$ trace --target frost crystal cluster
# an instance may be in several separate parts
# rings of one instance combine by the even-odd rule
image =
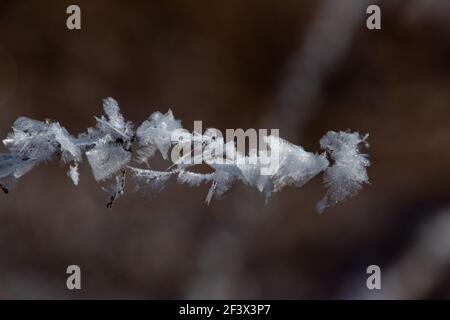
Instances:
[[[132,122],[124,120],[116,101],[112,98],[103,99],[104,116],[95,117],[97,125],[76,137],[71,135],[57,122],[35,120],[24,117],[17,118],[12,127],[12,132],[2,141],[10,153],[0,154],[0,187],[6,194],[13,188],[19,178],[36,166],[44,162],[58,160],[69,167],[67,174],[75,185],[79,184],[78,168],[85,155],[96,181],[107,186],[102,188],[109,194],[107,207],[111,207],[115,200],[124,193],[127,177],[132,178],[136,190],[143,189],[151,196],[162,190],[170,178],[175,177],[180,184],[186,184],[192,187],[205,183],[211,184],[206,199],[208,205],[213,198],[221,199],[235,182],[239,181],[260,191],[268,202],[272,194],[287,186],[301,187],[311,179],[323,171],[323,178],[327,191],[326,195],[317,206],[319,213],[328,207],[355,195],[368,180],[366,168],[370,165],[367,155],[359,153],[360,144],[367,144],[368,135],[362,136],[358,133],[330,131],[319,141],[324,153],[320,154],[308,152],[302,148],[273,135],[263,137],[267,150],[249,150],[248,155],[243,154],[236,150],[234,141],[228,142],[195,132],[191,134],[187,132],[184,139],[173,140],[173,132],[182,129],[181,120],[176,120],[170,110],[166,113],[155,112],[135,130]],[[185,156],[178,159],[165,171],[150,170],[148,162],[158,151],[164,159],[168,160],[170,151],[174,148],[192,142],[200,143],[204,149],[220,146],[223,153],[203,156],[202,162],[211,168],[211,173],[199,173],[188,170],[193,164],[183,161]],[[270,174],[263,173],[263,159],[267,160],[267,154],[263,157],[262,152],[278,154],[275,166]],[[232,154],[235,161],[217,161],[217,159],[225,160]]]

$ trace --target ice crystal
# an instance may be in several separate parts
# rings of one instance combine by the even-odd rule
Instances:
[[[328,189],[326,196],[321,200],[317,206],[318,211],[322,213],[325,208],[342,201],[358,193],[364,183],[369,183],[366,167],[370,165],[367,155],[359,153],[359,145],[366,142],[368,138],[368,133],[363,137],[358,133],[338,132],[330,131],[320,141],[321,147],[331,154],[331,158],[336,162],[327,168],[324,175],[324,183]]]
[[[12,132],[2,141],[10,153],[0,154],[0,188],[7,193],[15,185],[16,181],[34,167],[44,162],[58,159],[69,166],[67,174],[75,185],[79,185],[79,175],[78,168],[85,155],[96,181],[103,184],[110,180],[110,186],[102,188],[110,195],[107,206],[111,207],[116,199],[125,193],[125,176],[130,176],[137,190],[141,190],[152,196],[162,191],[171,177],[175,175],[178,183],[194,187],[204,183],[211,184],[205,200],[208,205],[213,198],[221,199],[236,181],[255,188],[268,200],[272,194],[278,192],[287,186],[300,187],[323,171],[323,178],[327,191],[326,196],[316,206],[320,213],[326,208],[357,194],[364,184],[369,183],[367,169],[370,164],[368,156],[359,152],[360,145],[367,144],[368,135],[362,136],[356,132],[338,132],[330,131],[319,141],[324,152],[320,154],[309,152],[300,147],[273,135],[262,137],[267,149],[250,150],[246,156],[237,151],[234,141],[225,142],[223,138],[210,134],[190,133],[182,128],[180,120],[176,120],[171,110],[166,113],[155,112],[134,131],[133,123],[125,120],[116,101],[112,98],[103,99],[104,116],[96,117],[96,126],[74,138],[58,122],[33,120],[25,117],[17,118],[12,127]],[[178,158],[164,171],[158,171],[130,166],[131,161],[148,164],[148,160],[158,151],[165,160],[169,159],[169,150],[182,149],[195,143],[203,148],[200,153],[193,151]],[[188,170],[193,164],[197,164],[199,160],[213,170],[208,173],[198,173]],[[174,140],[174,132],[183,139]]]
[[[172,142],[171,140],[172,134],[175,130],[181,128],[181,122],[175,119],[171,110],[170,110],[165,114],[158,112],[154,112],[148,119],[143,122],[136,132],[137,139],[138,139],[139,146],[145,150],[139,153],[141,162],[147,161],[148,157],[153,156],[155,150],[159,150],[163,158],[166,160],[168,159],[168,152],[171,146]]]
[[[76,187],[78,185],[79,181],[78,163],[74,163],[76,164],[73,166],[71,165],[68,172],[67,171],[68,176],[72,179],[72,181]]]

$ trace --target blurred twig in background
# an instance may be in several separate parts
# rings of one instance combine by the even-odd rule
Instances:
[[[330,0],[324,0],[320,2],[319,11],[314,14],[317,16],[299,42],[298,49],[292,56],[286,64],[284,77],[280,83],[272,111],[266,115],[264,122],[272,127],[283,128],[283,132],[288,137],[296,137],[302,132],[302,128],[307,124],[317,107],[315,99],[320,93],[322,85],[329,72],[335,68],[346,54],[355,34],[362,31],[364,24],[366,6],[379,2],[368,0],[342,0],[338,1]]]

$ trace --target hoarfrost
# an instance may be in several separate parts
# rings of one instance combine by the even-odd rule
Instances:
[[[76,164],[73,166],[71,165],[67,174],[71,179],[75,186],[77,186],[79,182],[79,176],[78,167],[78,163],[74,163]]]
[[[284,187],[290,185],[298,187],[301,187],[312,178],[322,171],[326,169],[329,163],[325,154],[319,155],[305,151],[302,147],[294,145],[278,137],[272,136],[267,136],[265,140],[272,152],[276,152],[279,156],[278,165],[275,174],[271,177],[274,185],[274,192],[278,192]]]
[[[135,184],[135,189],[138,190],[142,189],[150,193],[151,196],[158,193],[164,189],[166,183],[169,179],[172,176],[173,172],[158,171],[128,167],[130,171]]]
[[[178,175],[177,180],[180,184],[187,184],[192,187],[198,186],[203,183],[210,182],[213,178],[213,174],[203,174],[186,171],[180,171]]]
[[[152,156],[154,154],[154,150],[159,150],[163,158],[166,160],[168,159],[168,152],[172,144],[171,140],[172,134],[175,130],[181,128],[181,121],[175,119],[171,110],[169,110],[165,115],[160,112],[154,112],[148,119],[143,122],[136,132],[139,145],[143,148],[147,148],[145,152],[140,151],[141,161],[144,162],[148,159],[148,156]]]
[[[112,144],[109,135],[103,139],[92,149],[86,152],[86,155],[96,181],[102,181],[110,177],[119,171],[125,166],[126,166],[131,159],[131,152],[124,150],[122,146],[118,144]]]
[[[364,183],[369,183],[366,167],[371,165],[367,155],[359,153],[359,147],[361,143],[365,143],[369,137],[367,133],[363,138],[359,133],[339,132],[329,131],[320,141],[321,147],[331,154],[331,158],[336,162],[326,169],[323,180],[325,185],[328,189],[326,196],[318,203],[317,208],[318,212],[323,212],[325,208],[342,201],[352,196],[356,195]]]
[[[178,183],[193,187],[205,183],[211,183],[205,202],[209,204],[212,198],[222,199],[227,192],[237,181],[253,187],[263,194],[267,202],[273,193],[279,192],[286,186],[301,187],[311,179],[324,171],[323,180],[327,190],[326,196],[318,203],[317,210],[321,212],[328,207],[357,194],[364,184],[369,183],[367,169],[370,164],[368,156],[359,152],[359,147],[367,143],[368,135],[362,136],[358,133],[330,131],[319,141],[324,153],[320,154],[305,151],[302,147],[293,144],[276,136],[263,136],[267,150],[251,150],[247,156],[236,151],[234,140],[226,143],[222,137],[214,137],[209,134],[190,133],[182,128],[180,120],[176,120],[171,110],[166,113],[155,112],[134,131],[132,122],[126,121],[121,113],[117,101],[112,98],[103,99],[104,116],[96,117],[96,126],[74,138],[57,122],[39,121],[24,117],[17,118],[12,127],[12,132],[2,141],[10,153],[0,154],[0,188],[7,193],[15,184],[17,180],[37,165],[58,158],[62,163],[71,164],[67,173],[74,184],[78,186],[79,178],[78,166],[85,154],[95,179],[99,183],[113,178],[111,186],[103,189],[109,194],[108,208],[112,206],[115,200],[125,192],[125,177],[128,173],[134,183],[136,190],[144,190],[151,196],[163,190],[171,176],[176,175]],[[171,148],[191,145],[191,143],[202,145],[202,154],[186,154],[178,159],[165,171],[138,168],[130,166],[131,160],[148,165],[148,161],[158,151],[167,161]],[[196,173],[187,170],[192,164],[196,164],[198,159],[211,168],[211,173]],[[181,130],[182,140],[172,141],[175,130]],[[187,159],[196,161],[185,163]],[[270,172],[264,171],[270,167]]]
[[[113,137],[119,139],[123,139],[130,140],[134,134],[133,129],[133,124],[130,122],[126,122],[120,111],[119,105],[115,99],[110,97],[103,100],[103,107],[104,111],[107,116],[107,120],[103,115],[101,118],[95,117],[97,121],[97,129],[102,133],[109,134]]]

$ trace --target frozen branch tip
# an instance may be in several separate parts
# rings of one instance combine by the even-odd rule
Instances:
[[[360,146],[368,147],[368,134],[362,135],[357,132],[329,131],[321,138],[320,143],[323,152],[319,154],[306,151],[301,147],[273,135],[266,136],[263,140],[268,150],[251,150],[245,155],[236,149],[234,141],[225,142],[223,138],[218,138],[198,133],[186,134],[182,140],[173,140],[174,132],[182,130],[181,121],[176,119],[170,109],[166,114],[155,112],[135,130],[132,122],[124,120],[118,104],[113,98],[105,98],[103,102],[104,115],[96,118],[96,126],[75,137],[57,122],[36,120],[25,117],[18,118],[12,126],[12,130],[2,142],[9,152],[0,154],[0,187],[6,193],[11,191],[19,179],[36,166],[46,162],[59,161],[68,166],[67,174],[75,185],[79,184],[79,164],[86,158],[90,166],[95,180],[108,186],[102,188],[109,194],[107,207],[111,207],[116,199],[124,194],[126,177],[132,178],[136,190],[143,189],[152,196],[163,190],[170,178],[175,177],[178,183],[193,187],[205,183],[210,183],[210,188],[205,201],[209,204],[213,198],[221,199],[236,181],[255,188],[262,193],[267,203],[272,195],[286,186],[301,187],[318,174],[323,173],[323,182],[327,189],[325,197],[317,204],[317,209],[320,213],[329,207],[356,195],[364,185],[369,183],[367,168],[370,164],[368,155],[360,153]],[[202,162],[211,168],[211,173],[198,173],[188,170],[194,164],[183,161],[192,154],[184,155],[176,161],[165,171],[151,170],[147,161],[158,152],[167,161],[170,151],[192,142],[201,144],[205,150],[213,148],[215,152],[202,155]],[[268,174],[263,172],[263,167],[267,162],[267,154],[277,154],[276,162],[271,164],[273,170]],[[228,161],[231,154],[234,161]]]

